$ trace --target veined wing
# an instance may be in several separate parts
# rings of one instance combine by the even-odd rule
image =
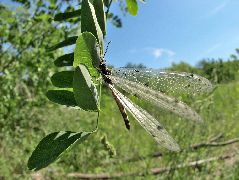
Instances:
[[[143,85],[151,88],[152,89],[163,92],[176,92],[183,93],[185,92],[189,94],[197,94],[203,92],[210,92],[212,89],[212,84],[205,78],[191,73],[179,72],[170,72],[154,69],[145,69],[123,68],[118,68],[114,69],[113,67],[112,71],[112,75],[118,77],[132,81],[137,83],[141,83]]]
[[[129,93],[137,96],[148,101],[153,104],[159,107],[160,108],[168,110],[175,113],[176,114],[187,119],[194,120],[198,122],[203,122],[202,118],[192,109],[184,103],[166,95],[165,94],[158,91],[153,90],[138,83],[133,82],[126,79],[121,78],[113,76],[110,76],[110,78],[114,84]]]
[[[115,95],[119,100],[125,107],[133,116],[139,123],[149,134],[153,136],[156,141],[161,145],[166,148],[173,151],[178,151],[180,150],[179,146],[175,141],[168,133],[166,130],[157,120],[144,110],[135,104],[134,104],[126,97],[117,90],[111,85],[109,85],[110,88]]]

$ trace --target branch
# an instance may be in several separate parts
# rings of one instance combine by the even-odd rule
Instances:
[[[203,147],[209,147],[224,146],[229,145],[234,143],[239,142],[239,138],[233,138],[235,139],[231,139],[227,141],[221,142],[215,143],[217,142],[202,143],[194,145],[191,146],[191,148],[195,150]]]
[[[219,133],[218,135],[211,138],[208,141],[192,145],[188,147],[188,150],[192,150],[191,151],[197,150],[201,148],[210,147],[215,147],[224,146],[232,144],[239,142],[239,138],[236,138],[232,139],[222,142],[214,142],[223,137],[223,133]],[[159,152],[154,152],[156,153],[146,155],[144,156],[140,156],[132,157],[124,159],[124,161],[129,162],[133,162],[146,159],[149,158],[155,158],[162,157],[163,155],[163,153]],[[117,163],[117,161],[111,161],[111,163]],[[187,149],[186,149],[182,151],[186,151]],[[109,163],[105,163],[103,164],[107,164]],[[172,153],[171,151],[170,153]]]
[[[217,140],[222,138],[223,137],[223,133],[219,133],[217,136],[209,138],[209,142],[212,142],[217,141]]]
[[[171,167],[153,168],[148,171],[150,172],[143,172],[125,173],[122,172],[114,174],[111,175],[106,173],[98,174],[89,174],[77,173],[73,173],[67,174],[67,177],[70,178],[89,179],[106,179],[119,178],[133,176],[137,176],[156,175],[161,174],[167,172],[171,172],[169,171],[180,169],[189,167],[192,168],[197,168],[205,164],[210,162],[228,159],[234,157],[234,154],[230,155],[225,155],[216,157],[212,157],[207,159],[204,159],[187,163],[176,165],[178,166]]]

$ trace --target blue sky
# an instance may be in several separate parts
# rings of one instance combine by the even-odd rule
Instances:
[[[106,40],[111,42],[106,58],[108,63],[118,67],[124,66],[127,62],[138,63],[144,63],[147,67],[158,68],[164,68],[168,66],[173,62],[177,63],[182,60],[196,66],[197,62],[204,58],[217,58],[221,57],[227,59],[231,54],[235,54],[235,49],[239,47],[239,15],[238,10],[239,4],[239,0],[182,0],[178,1],[174,0],[149,0],[144,4],[140,3],[138,15],[134,17],[129,15],[122,17],[123,24],[123,28],[116,28],[108,23],[107,30],[108,31]],[[110,10],[117,14],[121,14],[116,3]]]
[[[176,63],[183,61],[195,66],[202,58],[222,58],[227,59],[231,54],[235,54],[235,49],[239,47],[239,15],[238,10],[239,4],[239,0],[153,0],[147,0],[145,4],[139,2],[139,10],[138,15],[134,17],[129,15],[123,16],[117,3],[114,3],[110,10],[121,17],[123,24],[123,28],[116,28],[107,22],[107,32],[106,41],[112,41],[106,56],[107,63],[119,67],[125,66],[128,62],[137,63],[142,63],[148,67],[155,68],[164,68],[170,66],[172,62]],[[2,3],[9,3],[9,0],[0,0]],[[72,51],[72,47],[68,47],[66,51]]]

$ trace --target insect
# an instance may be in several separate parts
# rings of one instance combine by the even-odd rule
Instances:
[[[127,129],[130,129],[130,125],[126,110],[131,113],[141,126],[162,146],[173,151],[179,151],[180,147],[172,137],[168,133],[164,127],[152,116],[146,111],[134,103],[115,88],[118,87],[129,93],[145,100],[160,108],[170,111],[182,117],[199,122],[203,122],[202,118],[191,108],[186,104],[173,97],[167,95],[163,92],[170,92],[194,94],[198,94],[212,91],[212,84],[207,79],[195,74],[187,73],[181,72],[183,73],[172,72],[150,69],[140,69],[128,68],[108,69],[104,60],[102,57],[99,67],[99,71],[102,76],[105,83],[109,87],[121,113]]]

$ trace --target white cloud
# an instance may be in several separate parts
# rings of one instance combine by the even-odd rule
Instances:
[[[149,49],[148,49],[151,55],[152,55],[157,59],[161,58],[163,56],[171,57],[175,55],[175,51],[174,53],[172,50],[160,48],[151,48]]]
[[[219,4],[209,12],[209,16],[212,16],[218,13],[224,9],[230,1],[231,0],[227,0]]]
[[[156,59],[165,58],[165,57],[168,58],[172,58],[175,54],[175,52],[171,50],[163,48],[162,48],[146,47],[145,48],[139,49],[133,48],[128,51],[131,53],[146,53],[152,56]]]

